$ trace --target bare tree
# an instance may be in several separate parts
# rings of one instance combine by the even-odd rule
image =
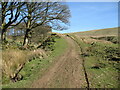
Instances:
[[[25,17],[20,18],[21,10],[22,12],[22,7],[23,7],[25,3],[23,2],[1,2],[2,16],[2,21],[1,30],[2,28],[1,36],[1,40],[4,41],[6,40],[6,38],[5,34],[7,30],[7,28],[13,25],[14,23],[14,26],[18,25]]]
[[[39,26],[49,26],[56,30],[62,30],[67,28],[64,26],[69,24],[69,22],[70,12],[67,6],[59,2],[37,2],[39,3],[35,2],[27,2],[25,8],[26,6],[26,9],[23,16],[27,16],[28,17],[24,19],[24,21],[26,25],[26,31],[24,39],[23,45],[27,45],[28,44],[29,32],[33,29]]]

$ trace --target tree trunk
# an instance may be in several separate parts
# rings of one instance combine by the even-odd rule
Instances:
[[[6,26],[4,26],[4,22],[1,26],[1,42],[5,42],[6,40],[6,32],[8,27]]]
[[[1,35],[1,41],[4,42],[6,41],[6,34],[5,30],[2,30]]]
[[[29,36],[28,34],[30,30],[31,29],[26,29],[26,32],[24,37],[23,46],[27,46],[29,41],[29,38],[28,40]]]

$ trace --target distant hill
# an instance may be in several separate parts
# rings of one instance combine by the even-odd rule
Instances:
[[[76,34],[82,36],[114,36],[118,35],[118,28],[117,27],[115,28],[109,28],[96,30],[87,31],[81,32],[76,32],[72,34]]]

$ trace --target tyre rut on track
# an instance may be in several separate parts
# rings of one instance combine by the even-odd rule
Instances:
[[[68,47],[66,51],[60,56],[56,58],[55,63],[51,66],[49,68],[36,82],[35,80],[31,86],[33,88],[82,88],[87,87],[87,83],[85,78],[83,66],[82,64],[83,62],[82,58],[80,58],[80,54],[79,50],[77,50],[79,47],[79,45],[73,40],[69,37],[65,36],[62,36],[67,40],[68,46]]]

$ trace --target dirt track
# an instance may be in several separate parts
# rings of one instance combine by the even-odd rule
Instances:
[[[48,72],[45,72],[43,76],[38,79],[37,81],[33,82],[32,86],[30,87],[35,88],[83,88],[87,86],[85,78],[82,64],[82,60],[79,55],[80,51],[79,52],[79,47],[76,43],[75,41],[70,38],[66,36],[64,38],[67,40],[68,44],[68,49],[63,53],[64,54],[55,59],[56,62],[46,71]]]

